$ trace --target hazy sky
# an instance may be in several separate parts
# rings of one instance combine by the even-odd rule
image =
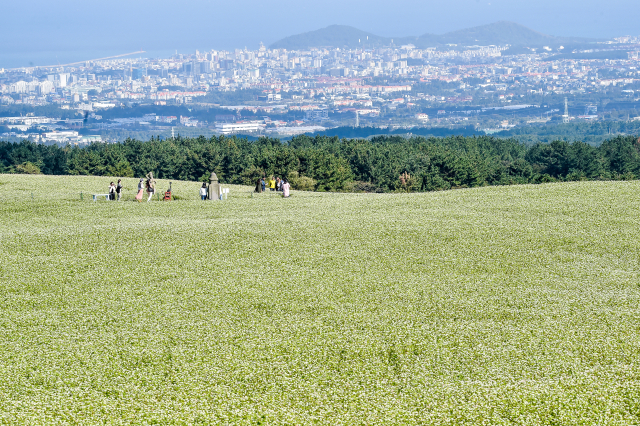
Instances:
[[[4,2],[0,9],[3,17],[0,29],[0,67],[10,56],[51,52],[73,52],[77,55],[126,52],[135,50],[192,52],[196,49],[228,49],[247,46],[254,49],[262,40],[266,45],[283,37],[336,24],[350,25],[383,36],[402,36],[444,32],[505,20],[513,21],[547,34],[568,36],[611,37],[622,35],[640,35],[640,0],[402,0],[324,0],[320,1],[282,0],[152,0],[111,0],[107,1],[83,0],[22,0]]]

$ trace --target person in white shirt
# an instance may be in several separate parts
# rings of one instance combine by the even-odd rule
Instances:
[[[283,179],[283,184],[282,182],[281,188],[283,193],[283,197],[289,197],[290,195],[290,184],[289,184],[287,179]]]
[[[207,197],[207,188],[206,183],[203,182],[201,189],[200,187],[200,192],[201,200],[205,201]]]

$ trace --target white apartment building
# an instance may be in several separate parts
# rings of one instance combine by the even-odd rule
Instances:
[[[48,80],[45,80],[38,85],[38,90],[37,90],[40,95],[45,95],[50,93],[55,88],[54,83]]]
[[[225,135],[228,134],[232,134],[244,132],[251,132],[249,133],[258,132],[261,128],[265,127],[264,123],[260,121],[255,120],[253,121],[245,121],[233,123],[216,123],[216,131]]]
[[[27,93],[27,83],[24,81],[18,81],[18,82],[10,84],[9,87],[9,92],[18,94],[19,93]]]

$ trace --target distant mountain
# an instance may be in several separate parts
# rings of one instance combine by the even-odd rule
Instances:
[[[465,46],[478,45],[504,45],[536,47],[548,46],[555,47],[562,45],[584,44],[596,40],[592,39],[573,37],[559,37],[543,34],[516,23],[505,21],[451,32],[442,35],[426,34],[416,37],[405,37],[393,39],[395,45],[412,44],[419,48],[436,47],[448,44],[453,44]],[[333,25],[322,29],[287,37],[272,44],[270,48],[284,48],[294,50],[306,49],[314,47],[342,47],[353,48],[361,46],[364,41],[370,47],[390,44],[392,39],[374,35],[349,26]]]
[[[516,23],[505,21],[496,22],[496,23],[450,32],[440,36],[429,34],[422,35],[416,40],[420,44],[433,45],[437,43],[442,44],[485,45],[502,45],[509,44],[513,46],[530,46],[553,45],[576,43],[582,43],[592,41],[588,39],[573,37],[557,37],[541,33]]]
[[[283,48],[291,50],[301,50],[316,47],[351,48],[355,48],[364,44],[371,46],[380,46],[390,44],[391,39],[378,36],[355,28],[350,26],[340,25],[331,25],[331,26],[317,30],[287,37],[276,42],[270,45],[270,49],[279,49]]]

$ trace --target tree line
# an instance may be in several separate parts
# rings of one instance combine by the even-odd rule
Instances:
[[[223,183],[253,185],[259,177],[275,175],[288,178],[294,188],[321,191],[366,191],[371,192],[444,190],[454,188],[580,180],[606,180],[635,179],[640,177],[640,138],[628,136],[618,136],[606,141],[597,147],[581,142],[556,141],[528,146],[513,139],[502,139],[489,136],[414,137],[382,136],[369,139],[342,139],[326,136],[311,137],[302,135],[287,141],[270,138],[250,139],[234,137],[152,139],[148,141],[130,140],[115,144],[95,143],[85,147],[44,145],[23,141],[19,143],[0,142],[0,173],[37,173],[61,175],[88,175],[125,177],[144,176],[151,170],[158,178],[197,181],[205,181],[213,170]]]

